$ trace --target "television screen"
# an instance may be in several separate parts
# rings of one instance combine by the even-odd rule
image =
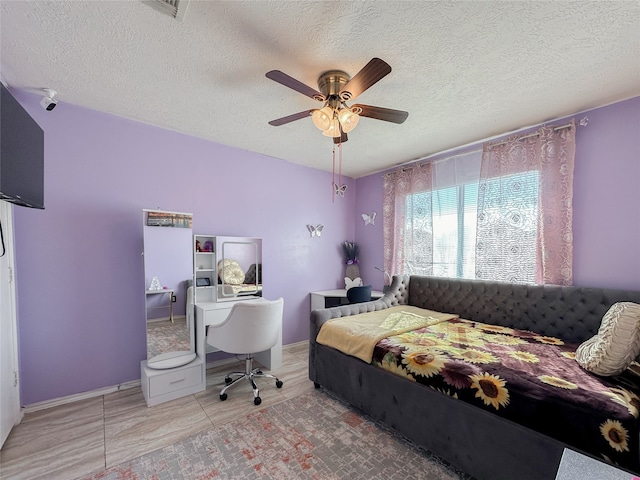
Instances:
[[[0,83],[1,94],[0,99],[0,199],[8,201],[18,205],[35,208],[44,209],[44,132],[35,121],[12,95],[5,86]]]

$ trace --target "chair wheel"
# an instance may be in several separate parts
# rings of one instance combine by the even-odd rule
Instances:
[[[220,399],[221,401],[225,401],[227,398],[227,394],[225,393],[221,394],[220,395]]]
[[[227,376],[226,378],[225,376],[224,382],[225,380],[225,384],[230,385],[228,384],[232,383],[232,379],[231,378]]]
[[[283,386],[283,382],[279,380],[276,381],[276,386],[277,388],[281,388]]]
[[[254,404],[256,405],[260,405],[261,403],[261,398],[259,397],[255,397],[254,400]]]

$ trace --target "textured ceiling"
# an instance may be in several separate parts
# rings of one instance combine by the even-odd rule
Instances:
[[[330,170],[332,143],[307,118],[279,127],[269,126],[267,121],[319,106],[318,102],[265,78],[265,72],[276,68],[316,89],[319,73],[338,68],[354,75],[374,56],[391,64],[392,72],[357,98],[355,102],[409,111],[409,118],[401,125],[363,118],[345,143],[343,172],[355,178],[460,145],[627,98],[640,95],[640,1],[480,1],[476,2],[376,1],[190,1],[181,22],[139,1],[0,1],[0,74],[11,87],[29,90],[47,87],[58,91],[61,110],[67,102],[324,170]]]

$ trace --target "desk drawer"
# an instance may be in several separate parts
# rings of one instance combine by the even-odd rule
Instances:
[[[189,367],[161,375],[149,378],[149,396],[152,397],[165,394],[195,385],[201,382],[203,364],[199,364],[192,367]]]
[[[220,308],[213,310],[206,310],[204,313],[204,324],[208,326],[209,325],[217,325],[221,323],[226,319],[229,314],[231,310],[232,305],[229,305],[228,308]]]

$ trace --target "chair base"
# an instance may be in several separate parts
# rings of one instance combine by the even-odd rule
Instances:
[[[261,399],[259,395],[259,390],[254,380],[254,377],[263,377],[275,379],[277,388],[281,388],[284,384],[275,375],[263,373],[260,368],[252,368],[253,358],[251,355],[246,355],[245,360],[245,372],[230,372],[225,378],[226,385],[220,392],[220,400],[223,401],[227,399],[226,391],[233,386],[245,378],[249,382],[252,388],[254,397],[254,404],[258,406],[261,402]],[[238,377],[233,380],[232,377]]]

